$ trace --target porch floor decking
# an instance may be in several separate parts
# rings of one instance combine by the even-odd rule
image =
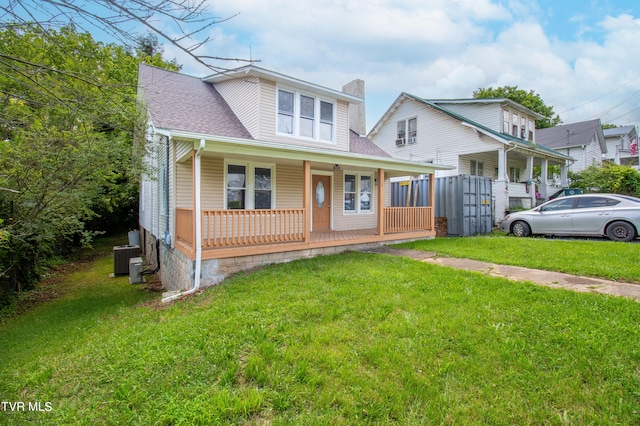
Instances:
[[[310,233],[310,238],[308,242],[281,242],[266,244],[233,245],[218,247],[202,247],[202,259],[237,257],[310,249],[319,249],[338,246],[369,244],[383,244],[389,242],[435,237],[435,231],[415,231],[387,233],[382,236],[378,235],[377,228],[341,231],[315,231]],[[195,259],[195,255],[190,245],[182,242],[176,246],[193,259]]]
[[[346,240],[355,240],[363,238],[373,237],[377,237],[377,230],[373,228],[371,229],[352,230],[342,231],[334,231],[330,230],[324,231],[312,231],[310,234],[310,244],[341,241]]]

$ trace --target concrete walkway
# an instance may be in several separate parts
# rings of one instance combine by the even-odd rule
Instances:
[[[434,253],[407,249],[398,249],[385,246],[381,246],[361,251],[372,253],[406,257],[425,262],[471,271],[481,272],[488,275],[520,281],[527,281],[554,288],[563,288],[581,292],[594,292],[626,297],[640,301],[640,284],[625,283],[589,277],[576,276],[562,273],[512,266],[501,265],[468,259],[440,257]]]

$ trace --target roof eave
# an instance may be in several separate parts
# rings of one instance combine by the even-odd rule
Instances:
[[[238,147],[242,148],[245,154],[266,157],[275,157],[292,160],[307,160],[331,164],[336,164],[374,168],[380,168],[391,171],[420,174],[429,174],[439,170],[452,170],[452,166],[410,161],[387,157],[382,157],[345,151],[336,151],[311,147],[305,147],[265,141],[226,137],[165,129],[156,129],[157,133],[184,139],[193,140],[195,144],[202,140],[208,141],[205,151],[213,150],[222,153],[238,153]]]
[[[364,103],[364,99],[336,90],[332,89],[279,73],[252,65],[248,65],[237,69],[226,72],[213,74],[200,79],[205,82],[214,84],[234,79],[243,78],[251,76],[262,78],[296,88],[309,91],[350,103],[357,104]]]

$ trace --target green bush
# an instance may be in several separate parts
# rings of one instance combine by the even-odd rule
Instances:
[[[614,193],[640,197],[640,173],[630,166],[625,166],[606,163],[600,166],[593,165],[579,172],[569,172],[569,177],[571,181],[571,187],[581,188],[586,192]]]

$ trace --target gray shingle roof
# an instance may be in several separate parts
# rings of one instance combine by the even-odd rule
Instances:
[[[350,129],[349,135],[350,139],[349,149],[351,153],[363,154],[375,156],[391,158],[391,156],[385,151],[366,137],[358,135],[357,133]]]
[[[165,70],[144,64],[139,65],[138,84],[155,127],[218,136],[254,139],[233,112],[227,103],[212,85],[204,82],[199,78]]]
[[[595,136],[602,135],[601,123],[599,119],[557,126],[549,128],[540,129],[536,130],[536,143],[552,148],[563,148],[576,146],[589,145]],[[602,143],[603,139],[597,142]]]
[[[604,136],[607,137],[619,136],[626,135],[630,133],[634,130],[634,126],[622,126],[624,127],[619,127],[613,128],[603,129]]]

